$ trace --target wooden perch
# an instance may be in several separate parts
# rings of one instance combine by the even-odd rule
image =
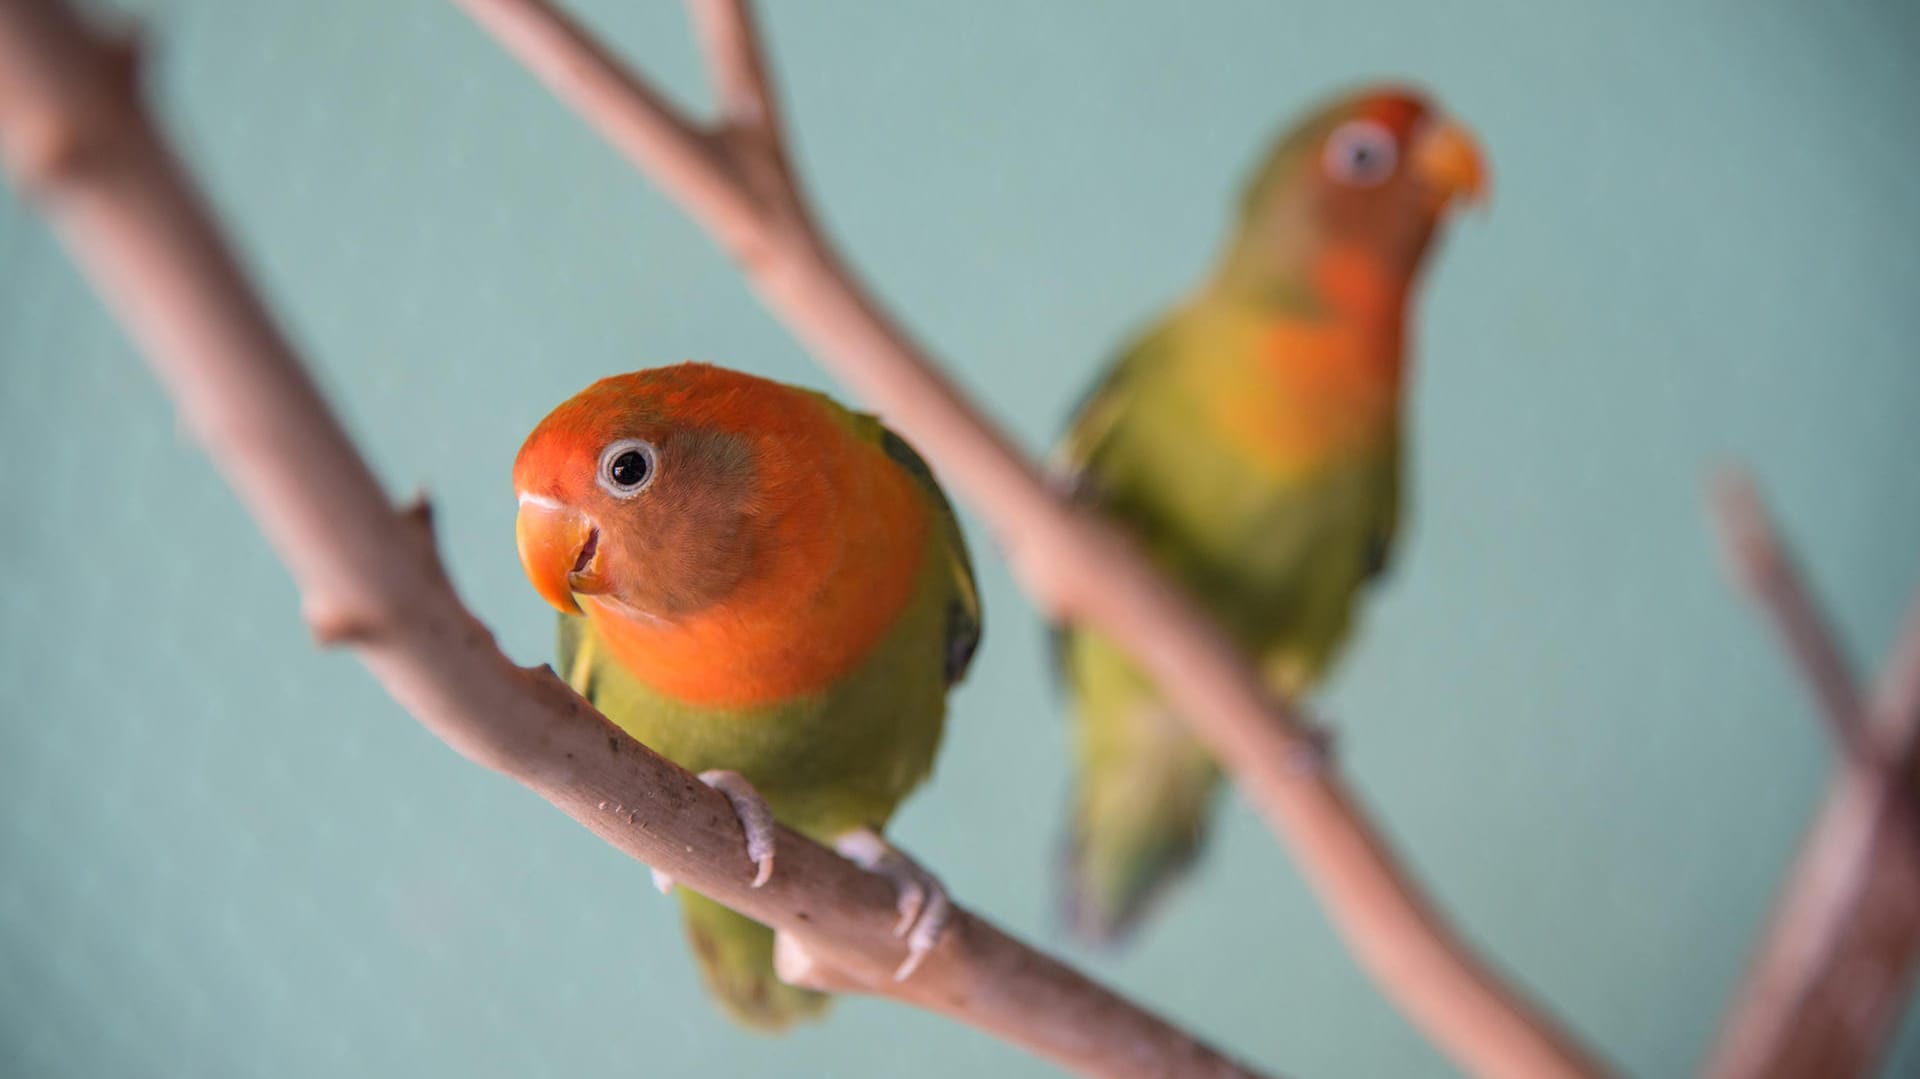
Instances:
[[[459,602],[434,551],[423,508],[396,513],[268,315],[133,91],[131,48],[103,37],[55,0],[0,0],[0,154],[20,187],[48,214],[71,252],[145,352],[187,422],[258,522],[299,585],[308,621],[321,639],[350,645],[391,693],[430,730],[468,758],[526,785],[616,847],[786,934],[805,954],[788,968],[812,983],[887,996],[952,1016],[1079,1073],[1107,1077],[1257,1076],[1172,1026],[964,912],[915,977],[896,985],[890,974],[902,957],[891,886],[794,833],[781,831],[779,871],[758,890],[726,798],[627,737],[545,669],[522,670],[499,652],[487,630]]]
[[[1604,1075],[1601,1064],[1471,951],[1397,859],[1333,769],[1324,765],[1313,728],[1302,715],[1270,694],[1256,672],[1209,619],[1150,568],[1121,536],[1094,516],[1057,499],[1010,439],[961,394],[903,328],[876,303],[820,231],[789,161],[758,35],[745,0],[695,0],[691,5],[719,105],[715,126],[696,125],[547,0],[456,0],[476,21],[709,230],[738,260],[762,299],[824,363],[932,460],[944,479],[984,515],[1027,589],[1050,614],[1099,626],[1139,661],[1293,851],[1324,907],[1365,969],[1414,1022],[1464,1069],[1483,1076],[1534,1079]]]
[[[1915,602],[1870,706],[1863,702],[1836,642],[1750,483],[1738,475],[1718,485],[1715,503],[1734,574],[1766,612],[1809,686],[1843,754],[1839,775],[1807,837],[1704,1071],[1713,1079],[1845,1079],[1875,1074],[1904,1010],[1920,955],[1920,719],[1920,601]]]

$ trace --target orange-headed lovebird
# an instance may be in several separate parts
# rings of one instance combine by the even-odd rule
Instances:
[[[878,835],[897,806],[930,773],[942,732],[946,694],[967,669],[982,632],[980,604],[961,531],[929,469],[905,442],[871,416],[849,411],[820,394],[709,365],[683,364],[606,378],[559,406],[527,438],[514,465],[520,558],[533,585],[560,613],[558,667],[565,679],[626,732],[722,790],[735,805],[762,883],[773,868],[772,817],[896,881],[910,954],[902,977],[934,943],[950,908],[942,888]],[[682,887],[684,921],[707,983],[729,1014],[755,1028],[776,1029],[822,1010],[827,997],[778,980],[772,930]]]
[[[1387,566],[1399,517],[1407,308],[1419,272],[1447,210],[1481,195],[1486,178],[1477,145],[1416,92],[1383,86],[1328,102],[1283,136],[1247,185],[1224,256],[1202,286],[1138,337],[1080,407],[1058,456],[1071,492],[1127,529],[1153,561],[1198,599],[1261,665],[1278,692],[1305,692],[1327,671],[1348,631],[1358,593]],[[1143,674],[1106,636],[1070,626],[1056,636],[1056,658],[1071,699],[1078,766],[1065,876],[1068,923],[1087,940],[1111,940],[1132,926],[1152,898],[1191,864],[1220,774],[1214,761],[1167,709]]]

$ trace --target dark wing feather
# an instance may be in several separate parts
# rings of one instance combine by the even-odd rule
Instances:
[[[880,443],[883,451],[913,477],[928,494],[936,510],[954,576],[955,593],[947,612],[946,680],[949,686],[958,683],[968,670],[983,633],[983,615],[976,578],[957,516],[929,466],[905,440],[892,430],[880,426]]]
[[[1368,538],[1366,578],[1375,584],[1390,568],[1398,534],[1403,494],[1400,481],[1401,453],[1397,433],[1380,466],[1383,470],[1386,494],[1382,504],[1383,508]]]

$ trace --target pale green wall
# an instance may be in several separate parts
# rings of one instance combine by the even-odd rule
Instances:
[[[1907,3],[1538,3],[1034,4],[779,3],[769,25],[804,169],[853,257],[983,401],[1036,450],[1122,332],[1193,279],[1214,245],[1229,195],[1266,135],[1312,95],[1381,73],[1428,82],[1484,135],[1498,174],[1495,209],[1449,241],[1423,305],[1411,541],[1330,701],[1354,782],[1465,930],[1634,1074],[1683,1075],[1697,1061],[1831,761],[1793,681],[1717,570],[1698,495],[1710,463],[1743,458],[1762,476],[1863,661],[1879,657],[1920,574],[1920,186],[1920,21]],[[1040,1064],[944,1021],[866,1001],[782,1042],[735,1035],[696,994],[674,914],[632,864],[525,792],[461,761],[411,723],[349,658],[312,650],[284,575],[41,225],[0,199],[0,1075],[30,1076],[1041,1075]],[[508,465],[521,437],[547,408],[600,373],[693,356],[827,385],[696,230],[443,1],[153,0],[164,110],[282,314],[394,491],[431,487],[457,583],[516,658],[544,659],[550,623],[513,556]],[[1286,858],[1235,802],[1197,883],[1125,958],[1076,959],[1246,1055],[1301,1077],[1448,1074],[1351,967]],[[908,806],[896,831],[970,903],[1032,939],[1051,940],[1048,863],[1064,793],[1062,729],[1042,666],[1043,630],[979,534],[992,627],[935,783]],[[680,9],[661,0],[581,0],[576,9],[678,91],[699,90]]]

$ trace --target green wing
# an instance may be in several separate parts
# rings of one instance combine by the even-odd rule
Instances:
[[[1383,489],[1377,502],[1378,510],[1369,537],[1364,581],[1376,584],[1391,566],[1402,512],[1401,451],[1399,434],[1396,429],[1392,443],[1386,450],[1380,473]]]
[[[945,553],[950,565],[954,594],[949,604],[947,620],[946,679],[949,687],[957,683],[966,675],[983,633],[983,613],[975,574],[957,516],[930,468],[905,439],[875,420],[880,445],[885,453],[911,475],[927,493],[939,520]]]
[[[1172,330],[1171,320],[1157,324],[1139,336],[1089,389],[1075,407],[1067,431],[1057,449],[1051,469],[1068,494],[1077,501],[1093,504],[1100,503],[1104,458],[1142,376],[1165,354]]]
[[[1174,321],[1170,319],[1157,323],[1139,335],[1087,390],[1073,409],[1067,430],[1058,444],[1049,466],[1053,481],[1064,496],[1083,505],[1102,508],[1110,494],[1107,456],[1142,377],[1166,354]],[[1070,627],[1056,622],[1050,627],[1049,642],[1056,675],[1065,674]],[[1134,522],[1137,533],[1149,531],[1146,522]]]

